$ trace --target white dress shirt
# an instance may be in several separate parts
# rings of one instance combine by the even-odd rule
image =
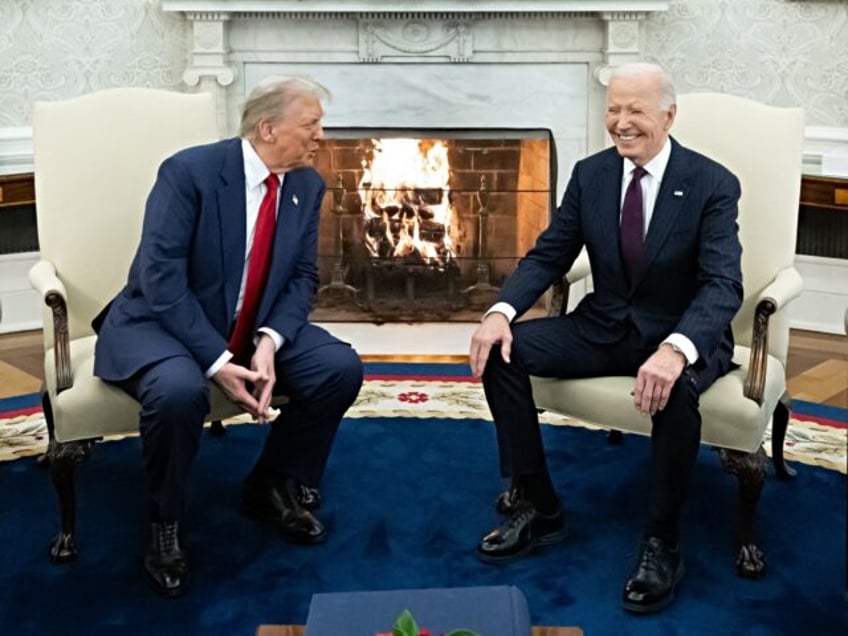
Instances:
[[[238,316],[242,306],[246,283],[248,262],[253,243],[260,206],[268,188],[264,183],[270,172],[247,139],[241,138],[245,179],[246,240],[243,270],[233,323]],[[210,378],[225,364],[232,358],[233,354],[226,349],[213,364],[205,371],[205,377]],[[279,350],[285,340],[279,333],[268,327],[260,327],[258,331],[269,335],[275,343],[275,350]],[[285,174],[278,174],[281,189]],[[279,189],[277,199],[278,204],[277,215],[279,208],[280,193]]]

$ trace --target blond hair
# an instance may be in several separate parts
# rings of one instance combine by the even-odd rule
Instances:
[[[270,76],[265,78],[252,90],[243,106],[240,127],[240,136],[253,141],[257,133],[259,124],[266,120],[277,121],[285,117],[288,106],[296,99],[306,95],[315,97],[320,100],[331,100],[331,95],[328,89],[307,77],[295,76],[286,77],[282,76]]]

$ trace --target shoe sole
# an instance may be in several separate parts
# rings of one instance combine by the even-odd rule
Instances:
[[[499,557],[482,552],[477,548],[476,555],[482,562],[490,564],[499,564],[508,563],[522,558],[528,555],[537,548],[554,545],[563,542],[568,536],[568,530],[564,528],[561,530],[546,534],[533,541],[529,542],[523,549],[507,556]]]
[[[327,531],[317,537],[312,537],[288,534],[281,529],[275,520],[268,517],[263,510],[247,505],[242,505],[240,509],[243,516],[273,526],[286,542],[293,544],[306,546],[324,543],[328,537]]]
[[[650,605],[645,605],[624,601],[622,603],[624,609],[630,612],[638,614],[650,614],[658,612],[664,609],[671,604],[674,599],[676,588],[685,575],[685,569],[682,562],[677,571],[669,594],[665,597]]]

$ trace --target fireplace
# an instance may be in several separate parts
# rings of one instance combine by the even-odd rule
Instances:
[[[475,321],[494,299],[502,283],[547,223],[552,203],[553,157],[550,130],[485,130],[331,129],[315,163],[329,187],[322,209],[319,250],[321,284],[312,318],[319,321],[424,322]]]
[[[333,133],[327,148],[347,143],[351,164],[345,171],[322,163],[321,169],[329,188],[324,206],[320,239],[322,289],[315,312],[336,311],[333,321],[349,311],[352,322],[333,322],[332,332],[356,345],[360,353],[400,353],[467,352],[469,335],[479,317],[474,303],[484,304],[505,275],[541,227],[527,230],[534,222],[506,213],[505,200],[524,195],[505,192],[488,178],[483,189],[480,174],[460,169],[462,159],[483,154],[448,152],[454,174],[449,186],[462,226],[457,229],[459,247],[450,276],[434,270],[408,277],[397,264],[385,264],[386,272],[374,273],[370,314],[356,302],[328,307],[330,294],[368,300],[368,279],[363,269],[361,201],[358,194],[362,153],[384,132],[412,139],[446,139],[449,145],[461,144],[448,131],[550,130],[549,161],[556,155],[556,166],[549,169],[548,187],[558,201],[575,161],[609,143],[603,124],[605,78],[613,66],[643,58],[644,19],[650,12],[668,10],[668,0],[400,0],[390,3],[372,0],[162,0],[163,10],[182,13],[190,24],[190,51],[184,77],[187,86],[215,94],[222,137],[236,132],[240,107],[246,95],[266,74],[308,75],[329,88],[335,97],[326,107],[325,127]],[[492,237],[478,277],[478,194],[489,197],[484,235]],[[418,299],[435,297],[450,309],[438,310],[451,323],[423,322],[413,300],[434,313],[436,304]],[[404,311],[387,312],[381,292],[389,288],[403,301]],[[497,139],[487,135],[465,139],[475,145],[517,143],[521,138]],[[500,242],[506,226],[523,235],[505,248]],[[579,301],[586,289],[581,282],[569,295],[569,304]],[[480,297],[462,293],[479,282]]]

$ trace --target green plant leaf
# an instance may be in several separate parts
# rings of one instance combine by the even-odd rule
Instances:
[[[405,609],[396,620],[393,626],[393,636],[419,636],[419,628],[409,609]]]
[[[471,630],[465,629],[456,629],[458,630],[453,630],[449,632],[446,636],[480,636],[478,633]]]

